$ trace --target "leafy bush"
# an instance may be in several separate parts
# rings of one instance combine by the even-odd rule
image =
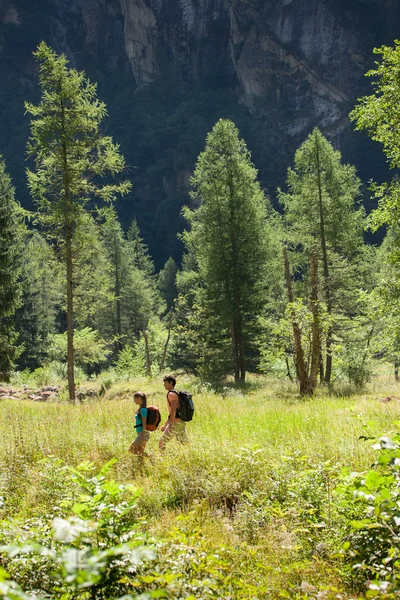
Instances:
[[[0,532],[2,563],[9,573],[0,571],[0,596],[6,600],[51,598],[62,600],[115,599],[134,600],[149,600],[153,598],[219,599],[226,600],[233,598],[247,600],[255,595],[257,588],[244,577],[237,577],[232,564],[242,565],[241,551],[208,545],[201,531],[203,505],[177,519],[175,525],[160,539],[148,538],[144,521],[139,515],[137,502],[140,492],[131,485],[122,485],[106,478],[116,460],[109,461],[95,476],[93,463],[84,463],[75,469],[65,466],[56,459],[51,459],[48,466],[43,462],[45,475],[54,474],[47,482],[47,492],[59,502],[45,517],[32,518],[22,523],[18,521],[2,522]],[[61,478],[66,482],[66,493],[51,481]]]
[[[119,352],[115,365],[115,369],[118,375],[123,378],[128,379],[139,376],[145,376],[145,361],[144,348],[138,348],[138,342],[135,346],[127,345]]]
[[[76,486],[75,494],[71,485],[69,497],[59,498],[59,506],[44,518],[31,519],[22,526],[15,522],[3,525],[1,536],[6,543],[1,548],[1,552],[7,556],[3,561],[10,574],[22,588],[42,597],[63,598],[116,598],[132,589],[132,579],[143,560],[153,558],[153,552],[136,529],[137,517],[134,510],[139,492],[128,485],[120,485],[105,478],[115,461],[106,464],[97,476],[93,476],[93,465],[86,462],[76,469],[64,468],[64,474],[70,472],[69,480]]]
[[[368,581],[367,598],[398,598],[400,594],[400,433],[391,437],[383,436],[374,442],[373,448],[379,453],[370,470],[361,474],[352,474],[347,484],[344,510],[353,517],[348,538],[344,545],[344,551],[350,558],[355,570],[362,572]]]

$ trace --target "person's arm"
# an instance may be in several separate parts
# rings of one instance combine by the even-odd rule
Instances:
[[[146,430],[147,416],[147,409],[140,409],[140,414],[142,421],[142,432],[141,430],[140,435],[143,439],[144,438],[144,434]]]
[[[179,408],[179,398],[177,393],[175,392],[169,392],[168,396],[170,409],[169,419],[171,423],[173,423],[178,421],[180,420],[176,418],[176,413]]]
[[[167,420],[161,429],[162,432],[164,432],[169,424],[178,421],[176,418],[176,412],[179,407],[179,398],[176,392],[168,392],[168,409],[169,415]]]

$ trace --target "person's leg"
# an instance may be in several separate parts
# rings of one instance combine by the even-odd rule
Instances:
[[[180,422],[182,423],[176,423],[175,426],[175,434],[180,443],[185,444],[189,443],[189,440],[186,431],[186,426],[185,422]]]
[[[166,443],[172,439],[173,435],[173,429],[170,422],[169,421],[159,441],[159,448],[162,452],[165,448]]]
[[[146,445],[150,438],[150,433],[149,431],[145,431],[144,434],[144,442],[140,448],[141,454],[143,456],[149,458],[150,456],[151,455],[147,452],[145,452]]]
[[[129,452],[136,455],[143,456],[149,456],[145,451],[146,445],[150,437],[150,433],[146,430],[143,435],[143,431],[136,437],[134,441],[129,448]]]

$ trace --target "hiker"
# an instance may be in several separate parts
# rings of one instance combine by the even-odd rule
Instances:
[[[167,391],[168,419],[161,429],[163,434],[159,441],[159,449],[164,451],[166,443],[174,437],[182,443],[188,443],[188,438],[186,432],[186,423],[179,418],[179,406],[180,402],[178,392],[175,390],[176,380],[173,376],[168,375],[163,378],[164,387]]]
[[[139,407],[135,414],[136,428],[137,436],[128,450],[133,454],[143,457],[151,457],[145,450],[146,445],[150,438],[150,432],[146,429],[146,425],[148,413],[147,404],[147,397],[145,393],[139,391],[134,394],[134,403],[139,406]]]

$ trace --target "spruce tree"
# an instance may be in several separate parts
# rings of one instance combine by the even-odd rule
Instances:
[[[19,207],[14,197],[14,189],[12,185],[10,176],[7,174],[5,164],[0,155],[0,380],[8,381],[13,364],[17,354],[16,335],[13,319],[15,313],[20,303],[20,264],[22,247],[21,240],[21,228],[19,216]]]
[[[34,158],[36,170],[28,170],[28,182],[31,193],[36,202],[42,220],[54,233],[62,250],[66,273],[66,301],[68,349],[68,387],[70,400],[75,401],[74,362],[74,270],[73,239],[77,221],[89,202],[97,198],[109,202],[119,194],[126,194],[130,188],[129,182],[112,183],[106,178],[122,172],[124,168],[124,160],[111,138],[102,134],[100,126],[106,114],[106,106],[96,98],[96,85],[89,82],[84,73],[68,68],[68,61],[64,55],[59,56],[42,41],[35,55],[40,67],[40,82],[42,90],[42,98],[39,105],[26,104],[26,110],[32,116],[31,127],[31,137],[28,144],[28,156]]]
[[[191,230],[184,234],[185,246],[193,252],[199,273],[201,284],[207,290],[202,305],[207,304],[214,315],[213,323],[220,331],[213,332],[217,337],[222,331],[230,334],[235,381],[244,381],[246,372],[246,355],[248,354],[252,325],[265,299],[265,277],[267,253],[266,200],[257,180],[257,172],[251,161],[250,154],[235,125],[230,120],[219,120],[207,137],[205,149],[198,159],[192,181],[194,190],[192,198],[200,206],[195,210],[186,209],[184,213],[191,226]]]

